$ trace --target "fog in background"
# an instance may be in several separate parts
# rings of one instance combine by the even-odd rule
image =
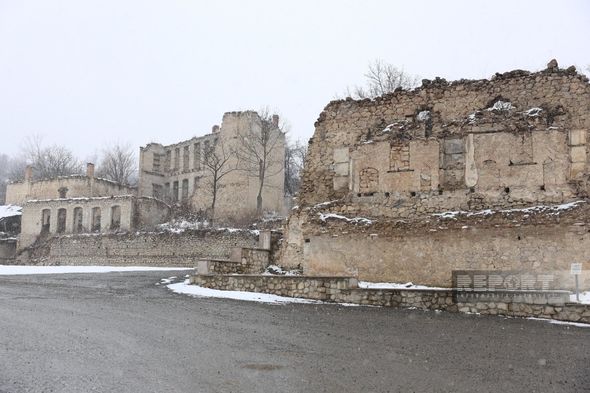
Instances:
[[[170,144],[209,132],[226,111],[256,109],[269,105],[290,122],[291,138],[306,140],[313,134],[313,124],[325,105],[337,95],[343,96],[347,86],[362,84],[369,63],[377,58],[424,78],[489,78],[493,73],[518,69],[539,70],[554,57],[563,68],[573,64],[581,68],[590,64],[590,3],[586,1],[498,1],[488,2],[458,1],[264,1],[138,1],[0,0],[0,152],[15,156],[25,135],[42,135],[46,144],[63,144],[82,158],[91,157],[105,144],[122,141],[138,147],[153,141]]]

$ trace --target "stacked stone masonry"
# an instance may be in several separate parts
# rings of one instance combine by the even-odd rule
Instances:
[[[549,206],[587,200],[589,187],[587,136],[590,125],[590,85],[587,78],[571,68],[565,70],[552,66],[540,72],[514,71],[496,75],[489,80],[447,82],[441,79],[423,81],[422,86],[412,91],[399,91],[371,100],[342,100],[329,103],[319,117],[306,159],[298,207],[290,216],[281,253],[282,266],[302,266],[306,275],[351,275],[370,281],[412,282],[437,286],[450,287],[451,271],[464,269],[552,271],[564,275],[572,261],[585,262],[584,271],[588,270],[588,209],[579,205],[565,213],[547,208],[514,214],[503,211],[534,206]],[[450,211],[464,213],[449,219],[437,214]],[[566,289],[573,284],[571,277],[562,277]]]
[[[190,282],[203,287],[221,290],[244,291],[267,293],[281,296],[302,298],[332,302],[389,307],[412,308],[423,310],[443,310],[451,312],[460,312],[521,317],[533,317],[586,323],[590,323],[590,305],[568,303],[569,291],[534,291],[514,293],[507,292],[487,293],[474,293],[463,299],[458,299],[452,290],[440,289],[359,289],[357,279],[346,277],[285,276],[251,275],[195,275],[190,277]]]
[[[229,259],[232,248],[243,247],[255,248],[258,243],[258,234],[247,231],[199,230],[180,233],[130,233],[108,234],[88,234],[59,236],[50,238],[45,242],[21,256],[21,262],[33,263],[47,265],[112,265],[177,266],[196,267],[199,260],[210,258],[215,259]]]

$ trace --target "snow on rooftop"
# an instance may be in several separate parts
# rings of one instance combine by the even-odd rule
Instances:
[[[0,205],[0,219],[22,215],[22,207],[14,205]]]

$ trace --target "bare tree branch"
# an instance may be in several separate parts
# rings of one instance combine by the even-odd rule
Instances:
[[[212,199],[209,219],[211,224],[213,224],[215,219],[215,208],[218,195],[220,188],[222,185],[222,179],[228,174],[236,170],[238,165],[231,162],[231,152],[227,149],[222,141],[218,141],[217,143],[209,146],[203,153],[203,168],[210,174],[206,178],[211,194]]]
[[[135,185],[137,182],[137,168],[135,150],[131,148],[131,144],[115,144],[104,148],[102,152],[102,156],[99,163],[97,171],[98,176],[114,181],[124,185]]]
[[[259,111],[258,116],[259,118],[258,127],[250,127],[246,130],[238,130],[238,146],[235,153],[240,163],[240,169],[247,173],[248,176],[256,177],[258,179],[257,212],[258,217],[262,215],[263,196],[263,190],[269,177],[279,174],[283,169],[283,164],[282,160],[278,158],[277,151],[281,143],[284,138],[284,134],[279,126],[275,121],[276,117],[266,108]]]
[[[407,74],[404,70],[378,59],[369,64],[367,73],[365,73],[366,82],[366,86],[355,86],[352,90],[348,87],[346,92],[347,96],[357,99],[374,98],[394,91],[398,88],[409,89],[416,87],[420,79],[416,76]]]

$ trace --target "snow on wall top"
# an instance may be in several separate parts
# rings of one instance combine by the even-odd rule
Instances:
[[[0,205],[0,219],[7,218],[7,217],[20,216],[22,213],[22,207],[14,205]]]

